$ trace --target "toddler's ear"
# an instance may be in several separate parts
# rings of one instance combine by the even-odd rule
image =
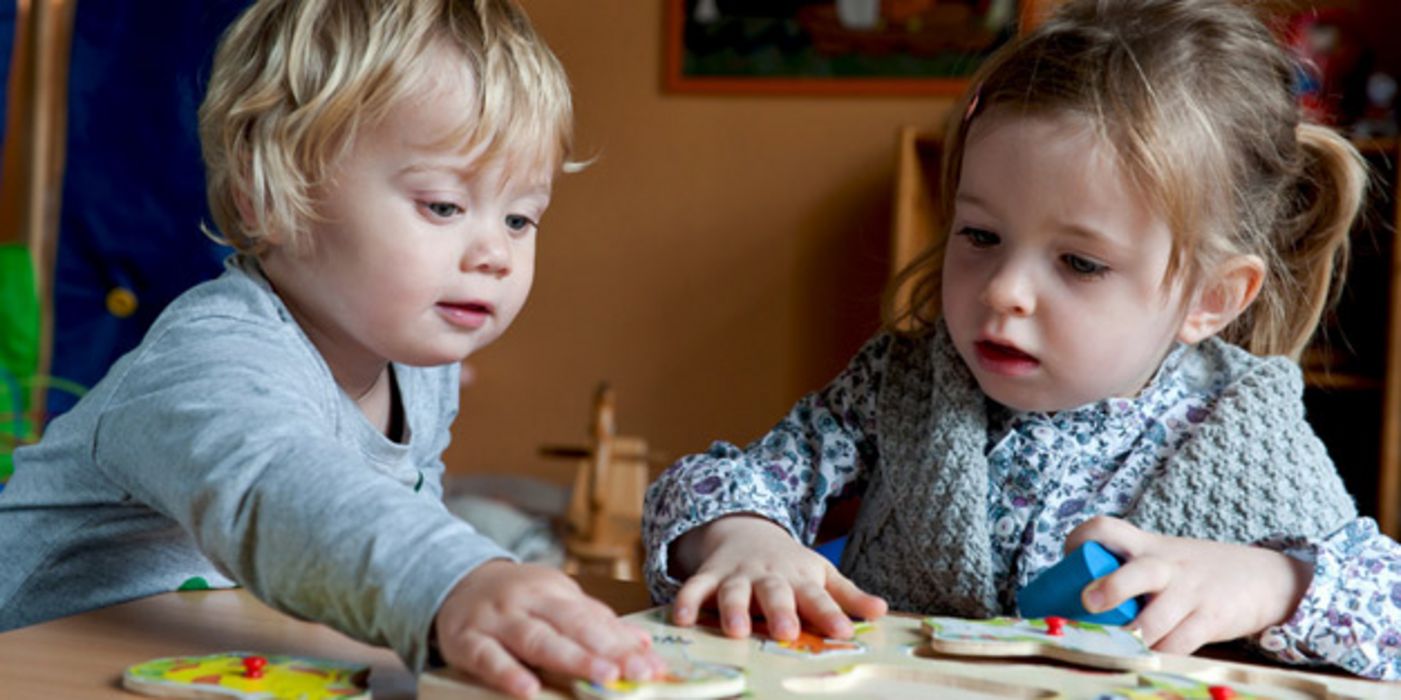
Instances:
[[[1255,255],[1241,255],[1227,260],[1205,279],[1203,286],[1192,301],[1178,334],[1178,339],[1185,343],[1194,344],[1213,336],[1228,325],[1254,301],[1259,292],[1265,273],[1264,263]]]

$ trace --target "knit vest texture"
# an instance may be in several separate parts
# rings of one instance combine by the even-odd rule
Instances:
[[[877,400],[878,454],[842,563],[842,570],[861,588],[885,597],[893,609],[917,613],[982,617],[1013,612],[1000,606],[992,576],[992,541],[988,516],[989,486],[987,400],[954,348],[942,322],[927,339],[894,338]],[[1285,357],[1259,360],[1221,393],[1207,418],[1160,469],[1122,517],[1144,530],[1177,536],[1250,544],[1277,535],[1322,538],[1358,516],[1325,448],[1304,419],[1301,372]],[[1228,352],[1246,353],[1212,338]]]

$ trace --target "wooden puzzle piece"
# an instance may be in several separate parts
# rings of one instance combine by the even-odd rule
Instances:
[[[762,639],[760,650],[769,653],[813,659],[865,653],[868,649],[864,643],[856,640],[842,640],[822,637],[805,629],[800,630],[799,635],[793,640],[774,640],[769,633],[764,619],[755,617],[751,622],[751,634]],[[712,611],[702,611],[696,624],[717,631],[722,630],[717,615]],[[853,624],[853,635],[857,636],[875,629],[874,625],[868,621],[856,620]],[[664,617],[659,622],[666,625],[666,618]]]
[[[686,661],[673,665],[665,677],[649,681],[633,681],[621,680],[602,685],[581,680],[574,683],[574,695],[582,700],[714,699],[731,697],[743,693],[746,687],[744,672],[740,668],[721,664]]]
[[[866,645],[858,641],[850,640],[840,640],[823,638],[803,630],[795,640],[765,640],[761,646],[763,652],[808,658],[821,658],[844,655],[862,654],[867,651]]]
[[[998,617],[984,620],[974,620],[946,617],[926,617],[921,624],[928,638],[929,648],[939,653],[970,656],[1039,656],[1099,668],[1123,670],[1150,670],[1158,667],[1158,658],[1147,646],[1139,635],[1121,627],[1071,620],[1064,621],[1057,635],[1052,635],[1045,620]]]
[[[366,699],[370,697],[368,686],[369,666],[282,655],[264,655],[245,652],[225,652],[204,656],[167,657],[136,664],[124,670],[122,687],[141,694],[164,697],[203,699],[277,700]]]

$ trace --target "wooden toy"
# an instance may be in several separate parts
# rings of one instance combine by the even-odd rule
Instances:
[[[368,666],[284,655],[263,655],[237,651],[200,656],[160,658],[131,666],[123,673],[123,688],[142,694],[163,697],[203,699],[277,700],[368,699]]]
[[[810,633],[785,647],[766,637],[762,620],[752,625],[758,636],[734,640],[708,624],[684,628],[671,625],[665,607],[628,615],[623,619],[651,633],[656,652],[671,663],[678,676],[717,666],[730,674],[728,682],[713,678],[705,683],[616,684],[602,688],[578,681],[550,684],[537,697],[547,699],[626,700],[737,697],[771,700],[921,700],[933,697],[952,700],[1214,700],[1343,700],[1397,697],[1397,686],[1191,657],[1160,655],[1143,650],[1141,641],[1122,629],[1068,620],[1062,624],[1062,637],[1050,637],[1045,620],[963,620],[892,615],[859,624],[853,640],[824,640]],[[928,628],[937,622],[950,640],[938,643],[964,644],[984,652],[1020,635],[1033,636],[1040,643],[1082,650],[1064,657],[1076,664],[1087,659],[1103,665],[1103,657],[1123,656],[1122,668],[1159,668],[1154,671],[1085,669],[1032,657],[1008,659],[949,655],[937,650]],[[506,696],[483,687],[452,671],[436,671],[420,676],[419,700],[505,700]],[[853,645],[832,654],[827,645]],[[956,632],[968,638],[950,642]],[[714,617],[703,617],[703,622],[713,624]],[[1153,662],[1138,657],[1145,652]]]
[[[1126,625],[1138,615],[1139,603],[1132,598],[1113,609],[1094,614],[1085,609],[1081,600],[1081,593],[1088,584],[1119,569],[1120,563],[1115,556],[1096,542],[1088,541],[1068,554],[1059,562],[1039,575],[1017,593],[1018,610],[1021,616],[1028,618],[1056,616],[1103,624]]]
[[[1039,656],[1099,668],[1125,670],[1141,670],[1158,668],[1158,658],[1137,634],[1121,627],[1059,618],[1027,619],[1000,617],[983,620],[973,620],[945,617],[927,617],[921,624],[929,638],[930,649],[942,653],[969,656],[996,656],[1000,657]]]

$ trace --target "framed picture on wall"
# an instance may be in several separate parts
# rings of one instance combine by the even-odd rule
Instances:
[[[669,91],[721,94],[896,95],[958,94],[983,58],[1020,31],[1050,0],[666,0],[665,85]]]

